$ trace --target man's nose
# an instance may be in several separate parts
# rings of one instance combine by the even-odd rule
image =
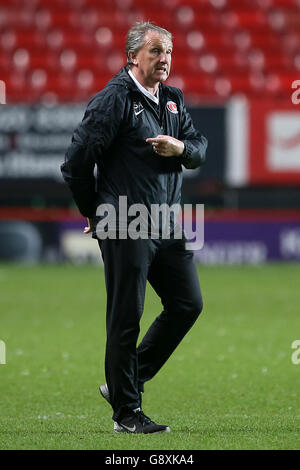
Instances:
[[[161,53],[160,56],[160,62],[165,63],[169,62],[168,61],[167,54],[165,53]]]

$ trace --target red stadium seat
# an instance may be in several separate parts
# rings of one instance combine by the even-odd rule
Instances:
[[[298,0],[272,0],[272,6],[275,7],[287,8],[292,9],[296,9],[299,7],[299,3]]]
[[[251,82],[250,77],[248,73],[243,73],[239,74],[235,74],[227,77],[230,83],[232,94],[238,94],[242,93],[246,95],[250,95],[253,91],[253,86]]]
[[[225,12],[220,16],[221,23],[224,28],[233,30],[238,28],[253,29],[257,27],[267,27],[268,23],[267,18],[264,12],[258,9],[248,9],[240,10],[236,9],[238,10]]]

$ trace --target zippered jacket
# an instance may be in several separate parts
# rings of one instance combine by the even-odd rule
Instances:
[[[82,215],[89,218],[95,217],[98,204],[112,204],[118,212],[119,196],[127,196],[127,204],[143,204],[150,210],[151,204],[179,204],[181,199],[182,165],[189,169],[197,168],[205,162],[207,139],[195,129],[191,118],[185,107],[183,93],[177,88],[161,84],[159,86],[159,113],[156,105],[139,90],[124,67],[119,73],[108,82],[104,89],[97,93],[89,102],[82,121],[74,132],[71,144],[67,150],[64,162],[61,166],[62,174]],[[155,154],[151,144],[146,142],[146,138],[155,137],[159,134],[173,136],[185,144],[183,156],[166,157]]]

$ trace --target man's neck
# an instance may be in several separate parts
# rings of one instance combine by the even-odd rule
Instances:
[[[133,74],[135,78],[140,84],[143,87],[150,93],[155,96],[157,96],[157,94],[159,86],[159,82],[154,84],[146,84],[142,77],[138,76],[138,75],[133,67],[131,70],[130,68],[131,73]]]
[[[152,101],[157,105],[159,104],[159,92],[157,89],[157,94],[155,95],[153,94],[144,87],[138,80],[132,72],[130,69],[128,72],[131,78],[135,83],[137,87],[146,97]]]

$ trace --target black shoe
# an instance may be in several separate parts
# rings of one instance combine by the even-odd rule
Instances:
[[[109,392],[107,384],[103,384],[105,385],[100,385],[99,389],[100,393],[105,400],[111,405]],[[143,406],[142,405],[142,392],[139,392],[139,407]]]
[[[159,425],[154,422],[148,417],[144,414],[140,408],[135,409],[127,416],[120,421],[114,423],[114,431],[117,433],[125,432],[126,433],[142,433],[146,434],[151,433],[157,433],[170,432],[170,428],[165,425]]]

